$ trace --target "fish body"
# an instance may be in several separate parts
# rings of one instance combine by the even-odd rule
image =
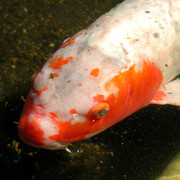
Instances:
[[[180,72],[180,0],[126,0],[99,18],[87,28],[79,32],[67,40],[63,44],[44,65],[40,71],[33,79],[32,86],[27,98],[18,126],[20,138],[28,144],[38,147],[50,149],[61,149],[65,148],[72,142],[82,140],[90,137],[106,129],[114,124],[119,122],[138,110],[151,103],[180,105],[180,79],[173,80]]]

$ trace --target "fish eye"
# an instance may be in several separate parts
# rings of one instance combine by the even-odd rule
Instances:
[[[110,109],[110,108],[109,104],[105,103],[100,103],[96,105],[92,108],[92,109],[91,113],[92,117],[96,119],[100,119],[106,115]]]

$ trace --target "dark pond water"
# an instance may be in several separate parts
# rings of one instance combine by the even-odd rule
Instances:
[[[32,74],[36,73],[48,58],[61,44],[63,40],[90,24],[99,16],[114,6],[121,1],[103,0],[93,0],[89,1],[83,0],[67,0],[61,1],[40,0],[36,1],[20,0],[1,0],[0,3],[0,102],[0,179],[24,180],[35,179],[41,180],[58,179],[83,179],[90,180],[94,179],[129,180],[151,180],[159,176],[170,161],[180,149],[180,133],[179,129],[180,125],[180,108],[171,106],[158,106],[152,105],[139,111],[120,123],[110,128],[104,132],[90,139],[80,142],[74,143],[70,148],[73,152],[70,154],[63,150],[55,151],[51,151],[30,147],[20,141],[17,132],[17,124],[23,107],[24,101],[30,87],[31,79]]]

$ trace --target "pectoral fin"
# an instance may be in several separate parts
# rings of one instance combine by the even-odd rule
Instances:
[[[173,105],[180,106],[180,78],[178,78],[174,80],[170,82],[169,82],[166,84],[161,86],[159,90],[157,92],[153,99],[151,100],[150,104],[168,104]]]

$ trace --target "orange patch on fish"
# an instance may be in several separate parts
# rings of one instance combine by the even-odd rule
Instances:
[[[57,69],[61,69],[63,65],[70,63],[68,62],[70,61],[74,58],[71,56],[69,57],[68,57],[64,59],[64,57],[61,57],[57,59],[57,58],[54,59],[50,62],[49,67],[49,68],[57,70]]]
[[[58,77],[60,75],[56,73],[50,73],[49,75],[49,79],[54,79],[54,77]]]
[[[68,46],[76,42],[75,39],[75,37],[80,33],[78,32],[64,42],[62,46],[61,45],[59,49],[64,48],[67,46]],[[84,33],[81,32],[80,34],[82,35]]]
[[[34,117],[31,122],[27,121],[26,119],[29,114],[31,111],[32,110],[35,110],[33,103],[32,98],[29,97],[28,100],[25,105],[23,110],[23,114],[22,114],[20,123],[18,124],[19,132],[19,136],[24,140],[30,144],[32,144],[38,146],[43,146],[44,144],[45,138],[43,137],[44,133],[42,129],[41,131],[40,125],[38,120],[37,122],[38,115],[34,116]],[[44,114],[40,112],[36,112],[43,116]],[[30,111],[29,107],[31,107],[31,109]],[[41,107],[43,106],[41,105],[40,105]],[[39,106],[38,104],[37,106]]]
[[[94,98],[97,104],[103,102],[109,104],[110,108],[109,112],[101,119],[93,124],[93,127],[90,127],[92,133],[92,129],[95,131],[105,129],[122,120],[136,111],[142,108],[146,103],[147,105],[156,93],[162,82],[163,77],[161,71],[152,63],[144,61],[143,65],[141,70],[137,71],[134,65],[124,72],[121,72],[104,85],[107,92],[111,87],[115,87],[119,91],[116,95],[112,93],[106,98],[102,94],[97,94]],[[86,118],[87,120],[92,121],[91,114],[90,110]]]
[[[68,121],[69,122],[64,122],[60,120],[57,122],[58,121],[54,122],[57,123],[59,128],[59,134],[54,134],[56,135],[49,136],[49,138],[55,141],[66,142],[72,142],[81,140],[85,139],[87,134],[95,132],[99,130],[102,130],[103,122],[105,122],[105,120],[103,120],[103,118],[98,121],[97,121],[94,123],[92,123],[92,115],[90,111],[84,116],[86,117],[86,121],[82,122],[78,122],[73,124],[72,123]],[[111,101],[113,95],[110,95],[108,99]],[[75,112],[73,108],[71,111],[71,113],[73,113]],[[102,97],[100,98],[104,97],[100,95]],[[79,133],[80,132],[82,133]]]
[[[75,41],[73,37],[70,38],[66,41],[65,41],[63,45],[62,46],[61,45],[59,49],[64,48],[67,46],[71,45],[71,44],[75,43]]]
[[[54,73],[52,73],[54,77],[58,77],[59,75],[60,74]]]
[[[70,112],[70,114],[76,114],[78,112],[74,109],[71,109]]]
[[[146,104],[150,102],[150,101],[156,93],[162,82],[162,74],[160,70],[152,63],[144,61],[143,65],[141,70],[137,71],[134,65],[124,72],[119,72],[119,74],[106,83],[105,88],[107,90],[112,86],[118,87],[118,93],[115,97],[114,93],[108,94],[110,95],[104,98],[104,95],[98,94],[94,96],[94,101],[95,103],[94,107],[99,104],[103,103],[107,103],[108,109],[109,109],[108,113],[101,118],[96,121],[92,115],[92,107],[85,116],[85,121],[81,122],[77,122],[73,124],[70,122],[64,122],[60,120],[57,122],[59,125],[59,133],[55,135],[50,136],[50,138],[56,141],[65,142],[71,142],[81,140],[87,137],[86,135],[105,129],[122,120],[133,113],[141,108]],[[75,112],[74,110],[70,110],[71,113]]]
[[[100,102],[104,102],[105,101],[104,96],[105,95],[97,94],[98,95],[94,96],[94,100]]]
[[[99,68],[96,68],[92,70],[90,74],[91,74],[91,76],[97,77],[99,74],[99,70],[100,72]]]
[[[161,72],[153,63],[144,61],[143,64],[142,69],[138,71],[136,71],[135,65],[134,65],[124,72],[121,72],[105,84],[105,90],[108,91],[111,87],[115,87],[119,90],[117,96],[113,95],[109,100],[108,98],[106,102],[110,105],[111,109],[107,115],[107,122],[108,126],[113,124],[125,118],[141,108],[146,104],[150,102],[150,101],[156,93],[162,82],[163,77]],[[109,119],[114,119],[115,122],[111,123],[112,121]]]
[[[39,90],[35,90],[35,91],[38,97],[39,96],[40,96],[42,92],[47,90],[49,89],[45,86],[44,88],[38,91]]]
[[[84,129],[84,127],[86,131],[88,126],[87,122],[83,123],[78,122],[73,125],[72,124],[71,122],[63,122],[61,121],[57,124],[59,124],[59,127],[61,127],[59,131],[59,134],[54,134],[56,135],[49,136],[49,138],[55,141],[66,142],[71,142],[78,141],[84,139],[85,139],[85,135],[87,135],[83,132],[85,132]]]
[[[91,55],[91,53],[89,49],[88,50],[89,55]]]
[[[160,101],[166,98],[168,96],[161,90],[157,91],[157,92],[153,98],[153,100],[158,101]]]
[[[37,73],[34,78],[34,80],[37,79],[38,75]]]

